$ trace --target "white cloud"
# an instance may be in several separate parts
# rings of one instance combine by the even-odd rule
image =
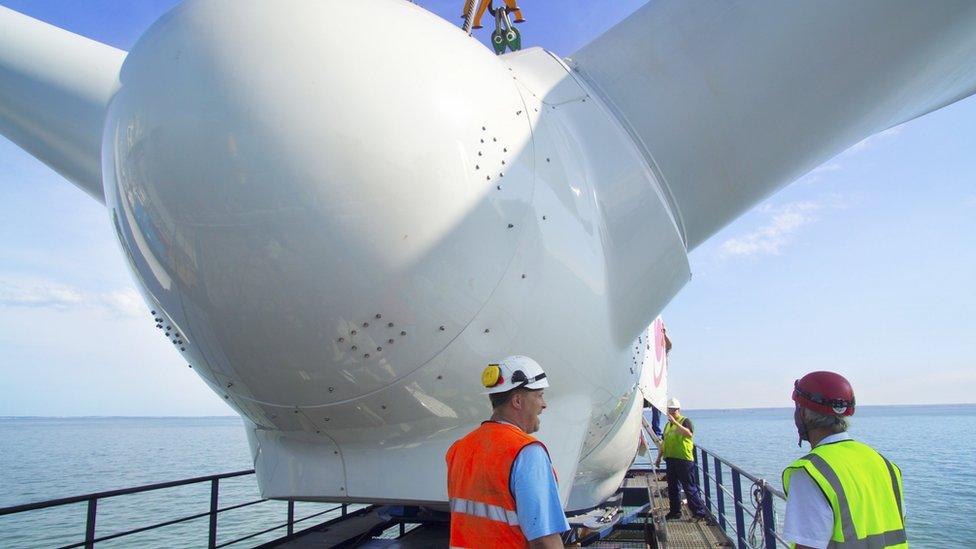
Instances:
[[[829,162],[820,166],[819,166],[810,172],[812,174],[818,174],[822,173],[840,171],[843,167],[839,164],[834,162]]]
[[[873,146],[879,142],[885,140],[898,136],[903,130],[903,126],[896,126],[873,135],[866,138],[850,147],[846,152],[853,153],[865,150]]]
[[[83,303],[85,299],[81,293],[68,286],[44,281],[36,280],[24,282],[0,282],[0,305],[18,307],[29,307],[63,309]]]
[[[722,256],[752,256],[762,254],[779,254],[786,244],[790,241],[792,236],[799,228],[816,220],[815,212],[821,209],[821,204],[814,202],[794,202],[775,207],[766,205],[761,207],[760,211],[769,215],[770,219],[766,224],[747,234],[726,240],[721,246]]]
[[[126,316],[133,317],[147,314],[147,308],[140,294],[134,288],[126,288],[99,295],[102,305],[111,311],[121,316]]]
[[[126,317],[140,316],[146,313],[146,307],[141,297],[135,289],[128,287],[105,293],[85,292],[70,286],[41,279],[26,279],[28,280],[5,281],[0,282],[0,307],[19,308],[43,308],[57,310],[65,310],[79,308],[101,308],[114,315]]]

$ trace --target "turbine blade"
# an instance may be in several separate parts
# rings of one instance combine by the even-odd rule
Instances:
[[[100,161],[101,141],[106,106],[118,87],[118,76],[125,52],[50,25],[0,6],[0,95],[0,133],[43,162],[100,202],[104,203]]]
[[[599,90],[642,145],[670,191],[689,251],[760,201],[814,167],[866,137],[969,96],[976,91],[976,3],[968,0],[929,2],[911,0],[731,1],[689,2],[678,0],[653,1],[573,55],[574,66]]]

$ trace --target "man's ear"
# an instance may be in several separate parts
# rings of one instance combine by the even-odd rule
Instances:
[[[510,401],[513,409],[517,410],[521,410],[523,402],[523,395],[525,394],[520,391],[517,391],[511,396]]]

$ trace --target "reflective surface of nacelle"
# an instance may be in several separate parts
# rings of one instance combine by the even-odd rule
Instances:
[[[454,27],[408,2],[380,0],[345,3],[338,18],[327,2],[292,1],[285,10],[272,2],[187,2],[158,21],[137,43],[122,66],[120,89],[109,106],[102,147],[105,195],[120,242],[163,331],[207,383],[245,417],[262,491],[266,497],[368,501],[445,501],[445,450],[491,413],[477,381],[484,363],[515,352],[536,357],[552,379],[539,437],[549,446],[569,508],[594,506],[615,490],[636,449],[640,399],[635,388],[647,347],[633,342],[689,276],[684,244],[657,181],[628,134],[591,90],[561,61],[539,48],[499,58]]]

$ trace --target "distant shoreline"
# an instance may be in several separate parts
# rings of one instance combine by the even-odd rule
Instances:
[[[185,415],[179,416],[157,416],[109,415],[74,416],[5,415],[0,416],[0,420],[58,419],[165,419],[242,419],[237,415],[222,415],[214,416],[210,415],[200,416]],[[964,407],[976,406],[976,403],[946,403],[942,404],[880,404],[859,406],[860,409],[885,408]],[[792,410],[792,407],[777,407],[725,408],[687,408],[687,412],[737,411]]]

